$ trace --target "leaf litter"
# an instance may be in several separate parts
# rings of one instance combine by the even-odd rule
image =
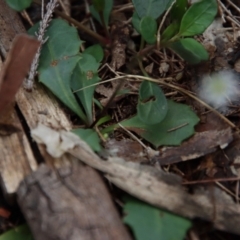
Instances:
[[[186,127],[182,124],[190,125],[188,119],[180,123],[167,128],[162,126],[168,136],[172,130],[174,137],[170,139],[170,147],[161,146],[167,144],[164,136],[162,141],[149,140],[160,127],[154,128],[146,139],[146,130],[143,126],[144,120],[138,121],[140,128],[136,129],[136,121],[129,129],[136,133],[139,141],[129,140],[129,136],[125,130],[119,127],[115,132],[107,132],[110,138],[105,145],[111,150],[117,149],[117,156],[108,156],[111,151],[101,152],[107,160],[103,161],[90,149],[78,139],[75,143],[73,148],[66,150],[78,159],[103,172],[109,181],[130,194],[153,205],[191,219],[200,218],[213,223],[214,227],[240,235],[239,231],[236,227],[240,220],[240,209],[235,202],[239,202],[239,144],[238,129],[230,128],[227,121],[222,123],[226,116],[232,121],[235,126],[239,127],[239,101],[227,101],[227,110],[222,115],[221,119],[195,99],[183,94],[185,92],[198,92],[200,87],[198,79],[215,71],[227,70],[239,72],[238,67],[239,62],[238,49],[239,24],[237,18],[238,10],[228,1],[218,1],[220,16],[203,34],[189,40],[186,38],[181,40],[171,47],[180,55],[177,55],[168,49],[154,50],[147,47],[141,50],[149,53],[140,58],[142,69],[136,54],[136,50],[140,46],[139,34],[133,35],[131,31],[130,17],[133,12],[133,7],[122,0],[121,5],[115,4],[112,11],[109,25],[114,29],[112,39],[104,29],[101,16],[96,17],[98,24],[92,19],[98,32],[105,36],[107,45],[104,51],[108,51],[109,59],[106,53],[102,63],[109,64],[110,68],[105,66],[97,73],[101,79],[110,79],[127,73],[140,74],[148,66],[153,63],[151,71],[147,71],[153,78],[157,79],[164,76],[164,84],[159,83],[165,95],[170,97],[176,104],[189,104],[189,111],[193,109],[197,114],[188,136],[179,140],[174,131]],[[88,35],[80,31],[81,40],[77,39],[75,30],[75,44],[70,52],[66,51],[66,56],[58,57],[52,42],[47,43],[50,49],[54,50],[51,61],[44,54],[42,59],[46,58],[49,65],[53,60],[70,62],[71,68],[69,72],[63,72],[67,77],[59,81],[63,83],[62,94],[67,96],[65,103],[85,122],[89,125],[102,114],[96,103],[99,99],[99,93],[109,100],[116,90],[117,86],[116,82],[106,83],[98,86],[95,95],[89,94],[90,103],[86,101],[84,110],[75,104],[76,100],[69,88],[71,75],[70,73],[81,59],[81,55],[76,55],[80,45],[87,49],[88,45],[92,42]],[[117,122],[122,122],[132,120],[137,111],[140,83],[125,77],[127,92],[122,95],[107,111],[112,120],[102,128],[110,127]],[[186,60],[193,58],[196,63],[203,59],[207,59],[205,52],[200,52],[193,56],[189,55],[188,46],[202,43],[209,55],[209,60],[193,67],[187,63],[179,56],[185,56]],[[56,85],[51,86],[47,76],[49,72],[40,65],[40,81],[49,86],[52,91],[56,91]],[[153,157],[146,154],[141,142],[159,153]],[[120,25],[110,21],[119,11],[124,17]],[[146,17],[151,8],[146,11],[142,7],[135,9],[141,18]],[[51,65],[52,77],[57,78],[54,68],[61,72],[61,63],[57,62],[56,66]],[[187,36],[191,33],[180,26],[180,32]],[[154,12],[153,19],[157,18],[161,11]],[[133,40],[133,47],[128,47],[129,40]],[[54,20],[53,25],[59,22],[63,20]],[[157,100],[151,97],[146,102]],[[145,164],[131,163],[131,159],[134,162],[140,162]],[[190,230],[196,234],[200,233],[196,230]],[[78,88],[85,87],[90,84],[86,84]],[[94,116],[90,113],[93,108]],[[194,133],[194,126],[198,123]],[[173,147],[174,143],[180,146]],[[73,17],[77,14],[74,10]],[[140,28],[140,32],[146,30]],[[64,59],[67,55],[70,59]],[[182,93],[177,89],[183,89]],[[164,24],[168,24],[169,19]],[[99,64],[101,60],[96,60]],[[63,81],[68,81],[68,85]],[[159,136],[164,131],[160,131]]]

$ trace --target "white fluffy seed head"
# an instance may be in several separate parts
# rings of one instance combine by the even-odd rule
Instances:
[[[224,70],[219,72],[204,76],[201,80],[201,81],[198,94],[200,98],[210,105],[219,110],[219,111],[223,111],[223,112],[227,110],[227,106],[231,104],[233,102],[239,101],[240,99],[240,89],[239,85],[240,81],[238,76],[231,71],[229,70]]]

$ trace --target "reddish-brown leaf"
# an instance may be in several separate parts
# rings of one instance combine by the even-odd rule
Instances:
[[[31,63],[39,47],[40,43],[35,39],[24,34],[19,34],[15,39],[12,47],[10,51],[4,64],[3,68],[0,73],[0,115],[5,110],[14,99],[15,96],[30,68]]]

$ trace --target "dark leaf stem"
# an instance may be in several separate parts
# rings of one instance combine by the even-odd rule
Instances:
[[[105,46],[109,43],[108,42],[105,38],[98,34],[93,31],[87,27],[86,27],[76,20],[67,15],[62,12],[58,10],[55,10],[55,13],[59,16],[65,19],[66,20],[70,23],[74,24],[79,30],[83,31],[89,35],[97,40],[101,45]],[[33,2],[37,4],[41,5],[41,2],[38,0],[34,0]]]

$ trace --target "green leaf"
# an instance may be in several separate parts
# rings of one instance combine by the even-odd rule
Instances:
[[[179,24],[178,22],[174,22],[170,24],[163,32],[161,36],[161,43],[165,43],[166,42],[176,35],[178,32],[179,28]]]
[[[101,118],[97,121],[96,126],[99,126],[107,122],[112,120],[111,116],[107,115]]]
[[[137,107],[137,113],[140,120],[145,123],[151,125],[151,124],[155,124],[161,122],[165,117],[167,113],[168,109],[167,101],[163,92],[159,86],[155,83],[154,83],[147,81],[143,81],[140,86],[139,95],[139,101]]]
[[[17,11],[22,11],[30,6],[32,2],[32,0],[6,0],[7,4],[13,9]]]
[[[132,2],[139,17],[142,18],[146,16],[149,16],[155,19],[157,19],[166,9],[172,1],[173,0],[133,0]]]
[[[78,54],[81,43],[77,31],[74,27],[70,27],[66,21],[59,19],[57,19],[52,21],[46,33],[49,38],[47,42],[44,45],[42,49],[39,66],[39,77],[40,81],[48,88],[67,106],[74,112],[86,123],[86,117],[85,115],[79,106],[71,90],[70,85],[70,81],[72,72],[80,58]]]
[[[98,44],[94,44],[96,45],[91,46],[86,49],[85,48],[84,54],[86,54],[86,53],[93,56],[94,57],[96,61],[100,63],[103,60],[104,54],[102,47]]]
[[[185,39],[181,39],[175,42],[170,43],[168,46],[169,47],[177,53],[181,57],[189,63],[192,64],[197,64],[201,62],[201,61],[205,61],[208,60],[209,56],[208,53],[203,46],[195,40],[191,38],[183,38]]]
[[[185,218],[178,216],[166,211],[157,208],[132,197],[125,198],[124,211],[127,215],[124,219],[124,222],[131,227],[134,235],[137,240],[183,240],[188,230],[191,226],[191,221]]]
[[[72,132],[77,135],[91,147],[93,151],[100,152],[102,148],[100,144],[100,139],[97,133],[92,129],[76,129],[72,130]]]
[[[0,240],[34,240],[34,239],[30,231],[29,227],[25,224],[24,224],[8,231],[0,236]]]
[[[93,1],[93,5],[95,9],[99,12],[104,10],[105,6],[105,0],[93,0],[92,3]]]
[[[98,82],[99,82],[100,78],[99,79],[97,71],[100,65],[93,56],[88,54],[84,52],[82,55],[82,57],[79,61],[74,70],[71,81],[71,85],[73,90],[76,91],[82,88],[89,86]],[[87,122],[90,126],[93,120],[92,111],[93,96],[96,86],[92,86],[85,89],[81,91],[76,92],[77,97],[79,98],[87,116]]]
[[[166,117],[159,123],[152,125],[142,122],[138,115],[126,120],[122,121],[121,124],[128,129],[133,131],[155,146],[156,147],[164,145],[179,145],[184,140],[188,138],[194,134],[194,127],[199,121],[199,119],[195,113],[191,110],[189,106],[182,104],[176,103],[168,99],[168,111]],[[103,133],[107,132],[107,128]],[[118,124],[113,127],[118,127]]]
[[[101,105],[100,101],[95,98],[93,98],[93,101],[96,106],[97,107],[101,110],[103,110],[103,106]]]
[[[147,16],[145,17],[143,17],[140,22],[140,32],[143,38],[146,42],[150,44],[154,44],[156,41],[157,24],[156,20],[151,17]]]
[[[216,1],[217,0],[203,0],[201,1],[193,4],[184,15],[182,19],[180,28],[179,32],[179,36],[192,36],[203,33],[207,27],[211,24],[215,17],[217,13],[218,9],[218,5]]]
[[[174,21],[176,21],[180,22],[187,9],[188,5],[188,0],[177,0],[173,6],[170,12],[171,19]]]
[[[140,33],[141,32],[140,29],[140,24],[141,20],[138,15],[136,11],[134,11],[132,18],[132,23],[137,32]]]
[[[91,5],[90,7],[90,11],[94,18],[103,26],[108,26],[109,22],[109,19],[110,15],[113,5],[113,0],[105,0],[104,8],[103,11],[99,11],[93,6],[95,5]],[[104,15],[103,16],[104,22],[103,24],[101,18],[100,14]]]

